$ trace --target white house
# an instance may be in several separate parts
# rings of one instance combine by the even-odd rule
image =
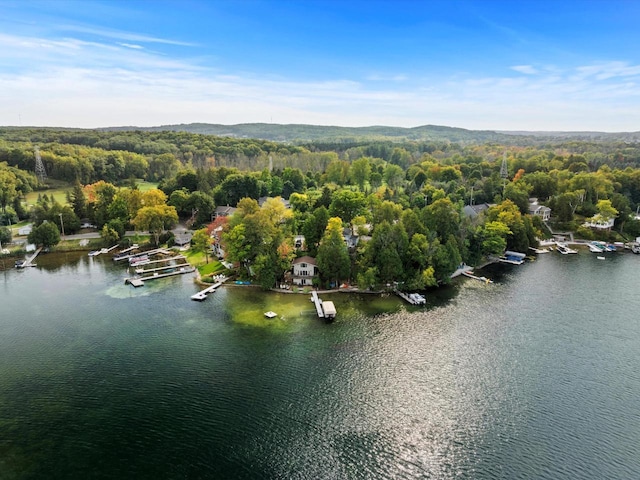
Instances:
[[[313,279],[318,276],[318,269],[315,258],[308,256],[304,256],[294,260],[292,266],[292,281],[295,285],[308,286],[313,285]]]
[[[32,224],[28,224],[18,229],[18,235],[24,236],[28,235],[32,232],[33,226]]]
[[[529,199],[530,203],[529,204],[529,213],[533,216],[537,216],[541,217],[542,221],[548,221],[550,218],[551,209],[543,205],[539,205],[536,198]]]

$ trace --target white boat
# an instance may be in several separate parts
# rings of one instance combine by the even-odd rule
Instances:
[[[270,318],[268,319],[275,318],[277,315],[278,314],[272,311],[269,311],[264,313],[265,317]]]
[[[572,249],[570,248],[566,245],[559,242],[557,242],[556,245],[557,251],[564,255],[571,254],[578,254],[577,250]]]
[[[529,247],[529,249],[533,251],[534,253],[539,254],[548,253],[550,250],[546,248],[541,249],[533,247]]]
[[[593,242],[589,244],[589,250],[593,253],[600,253],[604,252],[605,249],[599,244],[594,242]]]

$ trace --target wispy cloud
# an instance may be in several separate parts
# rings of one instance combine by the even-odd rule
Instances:
[[[59,31],[66,32],[71,32],[87,34],[99,37],[108,38],[129,42],[152,43],[190,47],[198,46],[197,44],[178,40],[151,36],[130,32],[121,31],[90,26],[67,24],[62,24],[55,26]]]
[[[420,81],[392,72],[381,72],[363,79],[336,78],[319,81],[302,81],[287,76],[244,73],[203,66],[194,60],[174,58],[147,49],[137,43],[80,40],[76,38],[51,39],[0,34],[0,88],[0,124],[13,125],[21,118],[24,124],[40,125],[92,127],[127,124],[143,126],[197,121],[219,123],[235,123],[261,121],[350,125],[384,124],[410,126],[432,123],[472,128],[562,130],[630,130],[629,125],[640,125],[640,65],[615,61],[569,68],[523,65],[505,67],[503,75],[430,78]],[[513,70],[524,74],[514,77]]]
[[[528,75],[534,75],[540,72],[534,67],[530,65],[518,65],[516,66],[511,66],[510,68],[515,71]]]

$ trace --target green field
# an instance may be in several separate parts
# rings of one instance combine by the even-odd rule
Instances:
[[[74,188],[72,184],[56,180],[47,180],[47,183],[52,187],[45,190],[34,191],[27,194],[25,201],[27,206],[32,206],[37,202],[38,196],[46,194],[49,197],[53,196],[56,201],[62,205],[66,205],[67,203],[66,193],[71,191]],[[157,188],[158,184],[157,182],[149,182],[142,180],[137,180],[136,183],[140,191],[145,192],[154,188]]]

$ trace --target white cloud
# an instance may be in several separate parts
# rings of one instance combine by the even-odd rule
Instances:
[[[637,130],[640,123],[640,66],[621,62],[611,62],[563,70],[556,67],[534,68],[525,64],[509,68],[526,74],[515,78],[507,73],[501,76],[430,78],[420,82],[392,74],[379,74],[360,81],[339,78],[320,81],[300,81],[281,75],[242,74],[202,66],[199,62],[168,57],[127,42],[118,43],[89,42],[71,38],[53,40],[0,34],[0,65],[6,65],[0,72],[0,125],[16,125],[21,118],[23,125],[94,127],[122,125],[145,126],[191,122],[232,123],[252,122],[307,123],[360,126],[378,124],[405,126],[436,124],[482,129],[521,130]]]
[[[534,67],[530,65],[519,65],[515,66],[511,66],[510,68],[515,71],[528,75],[534,75],[539,73],[537,69]]]

